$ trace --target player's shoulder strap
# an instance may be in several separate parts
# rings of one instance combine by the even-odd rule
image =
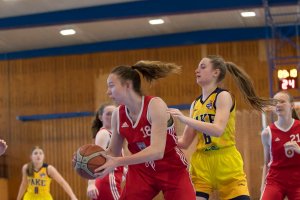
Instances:
[[[49,164],[47,163],[43,163],[42,168],[43,166],[46,170],[47,176],[51,178],[52,178],[49,174],[48,168]]]
[[[215,93],[217,93],[216,98],[217,100],[217,95],[223,91],[228,91],[226,90],[218,87],[208,96],[210,96]],[[203,96],[201,93],[201,95],[197,97],[194,101],[193,107],[194,105],[195,107],[196,102],[199,101],[202,103],[203,103],[202,96]]]
[[[48,168],[49,164],[47,163],[43,163],[42,167]]]
[[[213,93],[216,93],[215,102],[214,100],[213,106],[216,110],[216,102],[219,94],[224,91],[228,92],[231,96],[232,100],[233,103],[231,108],[230,111],[230,112],[234,109],[236,104],[235,99],[235,98],[234,94],[229,91],[229,90],[217,87]]]
[[[191,108],[192,109],[194,109],[194,107],[196,104],[196,102],[202,99],[202,94],[196,98],[193,102]]]

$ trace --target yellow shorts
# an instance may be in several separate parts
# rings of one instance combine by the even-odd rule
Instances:
[[[23,198],[23,200],[53,200],[53,199],[51,195],[52,194],[47,193],[41,194],[35,194],[26,192]]]
[[[241,195],[249,195],[247,183],[246,176],[243,169],[243,162],[242,158],[240,154],[234,146],[223,149],[214,150],[207,152],[197,151],[193,154],[191,158],[190,171],[192,180],[194,187],[197,192],[202,192],[210,195],[213,190],[217,190],[219,195],[219,199],[229,199],[234,198]]]

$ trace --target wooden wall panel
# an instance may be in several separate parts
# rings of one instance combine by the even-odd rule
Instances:
[[[8,62],[4,61],[0,63],[0,138],[5,139],[3,140],[9,141],[10,124],[9,122],[10,114],[9,109],[10,111],[9,90],[9,73]],[[1,177],[5,176],[5,174],[1,173]],[[1,164],[4,159],[5,158],[1,158]]]
[[[35,145],[43,146],[45,150],[47,161],[55,166],[70,183],[81,199],[85,199],[85,183],[74,174],[70,167],[70,160],[74,149],[86,142],[90,142],[90,118],[79,118],[41,121],[23,122],[16,120],[17,116],[23,115],[46,114],[88,111],[95,111],[100,104],[109,100],[106,95],[106,78],[113,67],[124,64],[131,65],[140,60],[159,60],[167,62],[172,62],[182,65],[182,75],[172,75],[151,85],[143,83],[144,93],[160,96],[170,105],[189,104],[200,94],[200,88],[196,85],[194,72],[201,58],[209,54],[220,54],[227,60],[232,61],[243,68],[251,77],[259,95],[263,97],[268,97],[268,68],[264,40],[255,41],[232,42],[159,48],[155,49],[147,49],[116,52],[106,52],[80,55],[49,57],[4,61],[0,61],[0,137],[7,140],[9,147],[6,157],[8,175],[9,199],[15,199],[21,179],[21,166],[28,161],[31,148]],[[260,129],[259,118],[247,119],[242,123],[240,118],[237,124],[245,124],[250,120],[257,121],[254,127],[246,127],[245,131],[249,133],[242,136],[237,135],[238,144],[245,159],[246,169],[251,185],[251,192],[258,188],[258,181],[256,168],[258,160],[262,158],[256,129]],[[229,88],[236,96],[238,109],[249,109],[237,90],[236,84],[228,76],[222,85]],[[59,199],[65,199],[64,192],[54,183],[53,188],[53,195]],[[287,47],[285,53],[290,54],[296,53]],[[256,153],[252,153],[249,149],[254,149]],[[252,140],[257,142],[252,144]]]
[[[25,122],[17,121],[16,117],[22,115],[45,114],[49,114],[86,111],[94,111],[94,78],[99,66],[91,66],[87,55],[83,56],[56,57],[52,58],[41,58],[29,60],[25,60],[9,61],[2,64],[1,80],[5,83],[8,88],[6,93],[0,96],[4,98],[8,96],[9,100],[9,115],[6,116],[10,125],[4,132],[10,132],[8,141],[9,147],[7,155],[8,159],[8,174],[9,178],[8,183],[10,185],[19,186],[21,179],[21,168],[23,164],[29,161],[29,155],[33,146],[37,145],[45,147],[46,151],[50,145],[51,149],[66,151],[62,147],[69,148],[72,152],[75,150],[74,145],[78,148],[83,140],[77,139],[77,143],[70,139],[70,147],[67,142],[68,137],[54,137],[53,140],[43,133],[43,121]],[[72,157],[67,158],[70,154],[60,154],[56,151],[52,152],[47,152],[47,156],[55,155],[60,162],[52,163],[63,171],[70,171],[70,161]],[[15,199],[19,187],[9,187],[10,198]],[[60,130],[60,136],[65,136],[72,127],[68,122],[65,126],[66,132]],[[78,126],[80,123],[74,122],[75,128],[79,130]],[[54,123],[51,127],[55,130],[58,125]],[[90,122],[83,126],[89,128]],[[55,187],[54,188],[54,195],[57,195]],[[7,73],[4,67],[8,68]],[[2,123],[6,123],[3,118]],[[88,129],[85,133],[90,131]]]
[[[73,169],[71,160],[72,162],[73,153],[81,146],[88,143],[92,143],[91,135],[89,128],[92,120],[91,117],[82,117],[80,118],[65,119],[55,120],[50,120],[42,122],[43,129],[42,134],[44,138],[42,145],[45,151],[46,157],[46,161],[56,167],[57,169],[63,176],[68,182],[71,186],[79,199],[86,199],[86,189],[87,181],[79,177]],[[52,188],[53,199],[68,199],[67,194],[63,190],[57,183],[53,183]]]
[[[262,147],[260,134],[262,130],[261,119],[261,114],[257,111],[241,110],[236,112],[236,139],[237,147],[241,153],[242,157],[243,157],[244,163],[245,172],[247,176],[249,191],[251,195],[252,199],[259,199],[262,170],[263,162],[263,147]]]

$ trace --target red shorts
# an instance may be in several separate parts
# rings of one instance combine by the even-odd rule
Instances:
[[[96,183],[95,183],[99,193],[98,198],[93,200],[119,200],[121,192],[121,185],[123,173],[123,167],[118,167],[117,169],[110,173],[108,175],[101,179],[96,179]]]
[[[266,183],[262,196],[261,200],[283,200],[286,196],[290,200],[300,200],[300,170],[298,169],[293,170],[293,169],[282,170],[278,170],[270,169],[266,179]]]
[[[148,168],[143,165],[145,164],[135,165],[129,166],[128,172],[126,178],[126,183],[121,196],[120,200],[151,200],[162,190],[165,200],[196,200],[195,191],[191,182],[189,174],[186,168],[183,167],[175,169],[160,171],[155,171],[149,166]]]

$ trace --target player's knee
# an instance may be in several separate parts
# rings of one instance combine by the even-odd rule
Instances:
[[[250,197],[246,195],[242,195],[231,199],[232,200],[250,200]]]

